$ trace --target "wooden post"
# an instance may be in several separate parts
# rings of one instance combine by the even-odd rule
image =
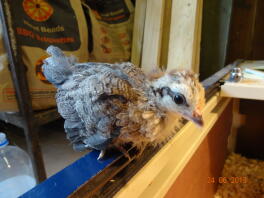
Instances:
[[[160,67],[164,70],[167,68],[168,58],[169,43],[170,33],[171,17],[171,13],[172,1],[174,0],[166,0],[164,8],[164,14],[163,18],[164,22],[163,21],[162,38],[161,54],[160,61]]]
[[[198,73],[199,72],[200,60],[201,39],[202,29],[202,25],[203,7],[203,0],[198,0],[197,6],[197,10],[195,26],[194,42],[193,49],[193,60],[192,64],[193,66],[193,70]]]
[[[239,113],[240,99],[233,99],[233,112],[232,125],[230,135],[229,133],[227,148],[229,153],[235,152],[236,147],[237,133],[238,129],[241,125],[245,123],[246,116]]]
[[[143,49],[142,54],[142,61],[141,65],[144,71],[146,72],[150,72],[155,68],[160,66],[160,57],[161,45],[162,35],[163,19],[165,0],[147,0],[146,15],[144,33]]]
[[[202,0],[173,0],[172,3],[171,26],[170,29],[169,50],[168,57],[168,64],[167,69],[171,70],[172,69],[190,69],[196,72],[200,71],[199,70],[199,66],[198,61],[199,63],[200,45],[201,28],[202,8]]]
[[[136,65],[139,66],[141,65],[142,49],[143,45],[144,29],[146,12],[147,0],[138,0],[136,1],[135,14],[134,21],[133,34],[132,47],[131,58],[131,62]]]
[[[148,73],[160,67],[167,68],[168,70],[175,69],[190,69],[197,73],[199,72],[200,50],[201,34],[202,14],[203,0],[139,0],[136,2],[135,19],[131,61],[135,64],[141,66],[144,71]]]

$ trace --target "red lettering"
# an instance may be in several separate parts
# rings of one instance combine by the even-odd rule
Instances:
[[[33,40],[35,37],[35,36],[33,32],[29,30],[22,28],[17,27],[17,34],[28,37],[31,37]]]

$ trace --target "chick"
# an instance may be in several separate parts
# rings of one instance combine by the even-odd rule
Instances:
[[[104,151],[108,148],[113,146],[117,148],[129,157],[122,146],[127,143],[131,143],[135,146],[142,152],[147,144],[155,146],[162,143],[174,134],[176,128],[172,123],[179,121],[182,117],[192,121],[201,127],[203,123],[201,111],[204,105],[204,90],[198,80],[196,75],[189,71],[184,70],[180,71],[175,70],[169,72],[154,74],[148,76],[141,71],[141,69],[128,62],[115,64],[101,63],[78,63],[74,57],[68,57],[57,47],[51,46],[46,50],[51,56],[44,60],[43,71],[46,78],[57,87],[56,99],[59,113],[65,120],[64,126],[68,139],[72,142],[74,150],[95,149],[100,151],[99,160],[103,157]]]

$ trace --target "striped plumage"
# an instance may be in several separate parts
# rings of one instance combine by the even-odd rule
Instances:
[[[147,76],[138,68],[129,62],[116,64],[100,63],[77,63],[74,57],[66,57],[58,47],[51,46],[46,50],[51,56],[44,61],[43,69],[45,77],[58,88],[56,98],[59,113],[60,113],[65,120],[64,127],[68,138],[73,144],[74,150],[82,150],[89,148],[100,150],[104,150],[111,146],[121,147],[124,143],[131,142],[141,150],[148,144],[156,145],[162,142],[173,134],[174,130],[172,123],[180,119],[182,116],[195,122],[202,126],[200,111],[204,104],[204,91],[196,76],[192,72],[186,71],[174,71],[167,73],[157,73]]]

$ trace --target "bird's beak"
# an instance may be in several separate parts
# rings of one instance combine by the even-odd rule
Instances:
[[[203,119],[201,113],[197,111],[193,111],[193,113],[191,119],[194,123],[201,127],[204,125]]]

